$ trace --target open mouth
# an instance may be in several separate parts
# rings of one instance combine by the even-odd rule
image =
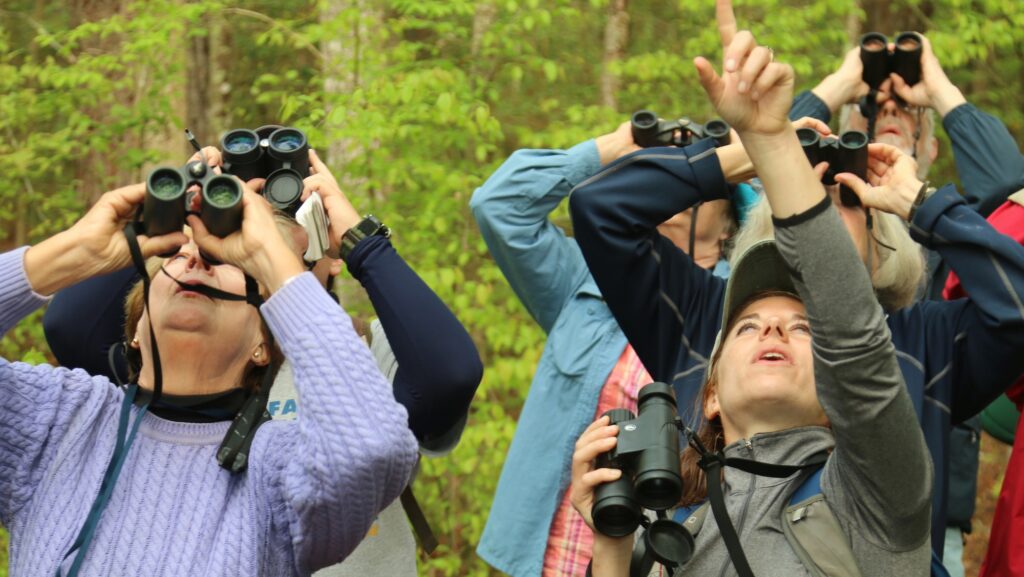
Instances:
[[[760,352],[755,361],[756,364],[781,365],[788,365],[792,364],[788,355],[781,351],[776,349],[769,349]]]

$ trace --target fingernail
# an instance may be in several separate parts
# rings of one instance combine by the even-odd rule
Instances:
[[[732,71],[735,69],[736,63],[734,59],[729,59],[728,61],[727,59],[725,66],[727,71]]]
[[[741,93],[745,93],[747,89],[747,84],[745,81],[741,81],[738,85],[738,91]]]

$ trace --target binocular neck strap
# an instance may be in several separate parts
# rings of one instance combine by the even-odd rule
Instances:
[[[133,263],[143,282],[144,304],[146,310],[150,310],[149,300],[151,281],[146,268],[146,264],[137,239],[137,222],[131,222],[125,226],[124,231]],[[152,403],[157,403],[162,395],[162,369],[157,341],[155,335],[152,318],[149,323],[149,333],[153,354],[153,372],[154,378]]]
[[[879,108],[877,103],[878,89],[871,89],[867,95],[862,98],[860,106],[860,111],[867,121],[867,133],[869,142],[874,142],[875,125]]]
[[[700,454],[699,467],[705,472],[708,498],[723,540],[739,577],[754,577],[734,526],[728,514],[724,498],[724,492],[722,486],[723,468],[729,466],[759,476],[782,478],[788,477],[799,471],[821,467],[827,461],[827,456],[821,456],[801,465],[784,465],[737,458],[728,458],[720,451],[712,453],[707,451],[698,443],[690,444]]]
[[[247,457],[258,426],[271,418],[266,408],[274,372],[272,363],[267,366],[258,394],[251,394],[233,421],[217,453],[218,464],[235,474],[247,468]],[[160,271],[184,289],[196,292],[210,298],[231,301],[244,301],[259,310],[264,301],[254,278],[246,273],[245,278],[246,295],[238,295],[200,284],[194,285],[183,283],[169,274],[162,266]],[[143,282],[145,307],[149,311],[149,295],[151,283],[143,256],[138,243],[137,221],[127,224],[124,230],[133,263]],[[148,325],[153,355],[154,384],[152,397],[147,405],[157,405],[162,395],[162,372],[159,350],[152,322]],[[272,336],[268,347],[273,348]]]

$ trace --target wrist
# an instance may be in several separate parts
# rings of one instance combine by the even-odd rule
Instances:
[[[68,231],[64,231],[28,248],[24,256],[24,266],[27,279],[33,291],[41,295],[49,296],[66,287],[92,276],[96,273],[89,265],[95,256],[83,248],[82,243],[76,241]]]
[[[927,183],[923,183],[915,178],[906,181],[899,185],[896,191],[896,198],[898,198],[898,202],[895,213],[901,218],[909,222],[912,218],[916,203],[920,197],[921,193],[927,188]]]
[[[266,291],[272,294],[281,288],[286,281],[302,273],[306,270],[298,256],[282,241],[263,246],[251,256],[249,265],[246,269]]]
[[[600,165],[604,166],[612,162],[622,155],[625,148],[618,140],[616,133],[610,133],[595,138],[595,143],[598,153]]]
[[[825,77],[811,92],[826,104],[828,108],[833,115],[837,112],[842,105],[848,103],[851,99],[847,89],[851,86],[855,86],[861,81],[858,79],[851,80],[838,76],[835,72]]]
[[[959,105],[966,103],[966,99],[957,87],[947,81],[937,90],[929,94],[932,103],[932,107],[943,119],[951,111]]]
[[[756,175],[753,165],[742,143],[733,143],[722,147],[715,149],[724,178],[729,184],[734,184],[748,180]]]
[[[594,577],[602,577],[627,575],[631,559],[634,541],[633,535],[619,538],[608,537],[594,530],[594,538],[592,562],[592,573]]]

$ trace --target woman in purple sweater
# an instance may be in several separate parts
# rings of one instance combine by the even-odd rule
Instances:
[[[359,543],[378,512],[402,491],[417,457],[416,440],[407,427],[407,415],[340,307],[328,296],[275,229],[271,208],[261,196],[246,190],[242,231],[221,239],[210,236],[196,216],[188,217],[196,238],[193,244],[182,232],[138,240],[144,257],[180,249],[152,279],[149,308],[139,323],[139,348],[143,362],[137,386],[122,388],[81,371],[0,361],[0,521],[11,533],[10,568],[13,575],[203,576],[302,575],[339,561]],[[89,277],[123,268],[131,262],[123,228],[146,194],[143,184],[108,192],[76,225],[36,246],[0,254],[0,325],[4,333],[58,290]],[[248,375],[265,367],[273,353],[270,333],[294,368],[296,386],[306,406],[298,421],[268,421],[256,432],[245,473],[233,474],[219,466],[215,454],[231,421],[203,423],[167,421],[133,404],[136,390],[154,388],[150,322],[161,350],[163,394],[193,397],[228,395],[246,386]],[[259,313],[244,302],[214,300],[184,287],[199,284],[236,294],[244,294],[244,271],[257,280],[267,298]],[[226,264],[212,266],[199,256],[199,249]]]

